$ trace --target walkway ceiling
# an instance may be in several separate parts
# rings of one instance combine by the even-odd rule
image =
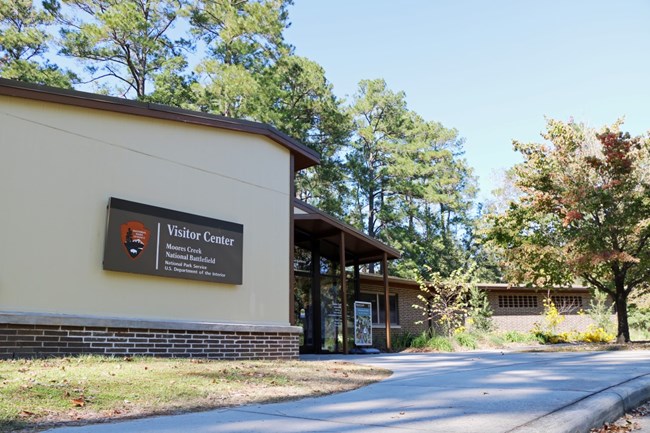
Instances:
[[[346,260],[346,266],[354,265],[356,257],[359,264],[373,263],[382,261],[385,252],[388,260],[400,258],[400,253],[396,250],[321,211],[320,210],[301,201],[294,200],[294,218],[295,244],[309,249],[309,242],[313,239],[322,240],[321,253],[325,257],[338,259],[342,232],[345,236]]]

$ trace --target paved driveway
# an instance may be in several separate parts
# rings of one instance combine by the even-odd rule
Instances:
[[[57,429],[52,431],[105,433],[128,432],[197,432],[201,433],[250,432],[365,432],[390,433],[429,432],[464,433],[589,431],[585,420],[634,400],[637,405],[640,394],[650,399],[650,351],[621,351],[582,353],[517,353],[483,352],[440,354],[404,354],[328,357],[319,359],[342,359],[390,369],[395,373],[382,382],[347,393],[283,403],[251,406],[93,426]]]

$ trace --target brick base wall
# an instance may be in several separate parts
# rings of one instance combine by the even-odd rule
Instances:
[[[87,354],[126,356],[188,357],[232,360],[265,359],[297,359],[299,351],[299,333],[289,326],[287,331],[259,332],[244,330],[195,330],[82,326],[0,323],[0,359],[16,358],[65,356]]]
[[[542,315],[510,315],[506,316],[493,316],[493,322],[496,329],[503,332],[510,331],[528,332],[534,329],[537,323],[543,326],[544,321]],[[564,315],[565,320],[557,326],[556,333],[576,331],[585,332],[589,326],[594,324],[593,320],[587,316],[579,315]]]

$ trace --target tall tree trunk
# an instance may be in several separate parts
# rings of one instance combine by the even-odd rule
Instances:
[[[616,306],[618,328],[617,335],[617,343],[625,343],[630,341],[630,336],[628,320],[627,301],[627,296],[622,281],[619,288],[619,281],[617,281],[616,285],[615,308]]]
[[[373,191],[368,196],[368,221],[367,219],[368,227],[368,236],[375,238],[375,220],[374,199],[375,195]],[[376,273],[375,272],[375,263],[369,263],[368,266],[368,272],[372,274]]]
[[[370,192],[368,199],[368,208],[367,229],[367,233],[369,237],[375,238],[375,211],[374,207],[375,203],[375,196],[374,192]]]

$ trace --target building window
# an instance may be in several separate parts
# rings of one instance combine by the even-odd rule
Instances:
[[[537,296],[523,295],[498,295],[498,304],[499,308],[537,308],[538,306]]]
[[[386,312],[385,307],[385,297],[383,293],[361,293],[358,301],[371,302],[372,308],[373,324],[379,325],[380,324],[385,324],[385,316]],[[398,303],[397,294],[389,294],[390,314],[390,321],[391,325],[399,325]]]
[[[560,296],[552,296],[551,299],[556,308],[561,312],[572,312],[582,307],[582,297],[578,296],[569,296],[564,295]]]

